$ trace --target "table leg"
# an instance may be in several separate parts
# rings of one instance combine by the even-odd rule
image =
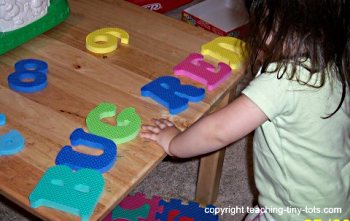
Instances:
[[[200,162],[198,178],[196,193],[196,201],[201,204],[206,205],[211,204],[215,202],[218,194],[223,162],[225,154],[225,147],[221,150],[213,153],[209,155],[205,156],[200,159]]]
[[[205,156],[201,157],[200,161],[197,184],[195,200],[201,204],[206,205],[214,203],[216,201],[218,193],[222,169],[225,153],[225,148]],[[219,109],[228,104],[235,96],[235,89],[230,93],[221,101],[219,105],[215,107],[212,111]]]

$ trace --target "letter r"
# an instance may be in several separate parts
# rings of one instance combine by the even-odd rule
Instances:
[[[198,102],[202,100],[205,95],[205,91],[203,88],[199,88],[189,85],[181,85],[180,80],[174,77],[170,76],[164,76],[158,78],[147,84],[141,88],[141,95],[146,97],[150,97],[159,103],[167,108],[171,114],[177,114],[185,110],[188,106],[188,102]]]

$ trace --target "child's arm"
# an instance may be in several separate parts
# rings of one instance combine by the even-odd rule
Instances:
[[[164,119],[160,119],[154,120],[156,126],[148,125],[143,126],[144,132],[141,133],[141,137],[147,138],[158,142],[168,154],[183,158],[195,156],[215,151],[245,136],[258,127],[267,120],[267,116],[259,109],[257,105],[244,95],[242,95],[222,109],[207,116],[201,119],[183,132],[180,132],[171,122]]]

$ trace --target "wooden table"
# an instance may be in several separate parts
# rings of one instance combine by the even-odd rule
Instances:
[[[60,211],[44,207],[33,209],[29,207],[28,196],[43,174],[48,168],[54,166],[57,154],[62,147],[70,144],[69,137],[73,130],[80,127],[86,130],[85,117],[99,102],[109,102],[117,105],[117,113],[127,107],[134,107],[144,123],[150,123],[151,118],[164,117],[172,120],[183,130],[204,115],[228,102],[230,93],[244,74],[236,73],[215,91],[206,94],[206,98],[201,103],[191,103],[189,109],[176,116],[170,116],[167,110],[150,99],[140,96],[140,87],[161,75],[172,75],[172,68],[192,52],[200,52],[200,46],[218,36],[208,32],[120,0],[88,0],[70,0],[71,15],[64,23],[0,57],[0,112],[7,116],[7,125],[0,128],[0,135],[12,129],[20,131],[27,141],[23,151],[15,155],[0,157],[0,190],[2,194],[41,218],[48,220],[79,220],[79,218]],[[108,172],[103,175],[106,183],[104,192],[97,205],[91,220],[99,220],[106,215],[154,168],[161,162],[165,155],[161,148],[154,143],[138,137],[132,141],[118,146],[118,157],[115,166]],[[45,60],[49,64],[48,87],[41,92],[30,94],[18,93],[9,89],[7,83],[7,76],[14,71],[13,66],[19,59],[32,58]],[[103,27],[116,27],[124,29],[130,34],[130,45],[119,47],[115,53],[103,56],[94,55],[85,49],[85,38],[88,33]],[[200,168],[196,199],[204,203],[214,201],[217,193],[224,151],[220,151],[202,158]],[[201,86],[188,79],[180,78],[182,83]],[[86,151],[87,147],[80,147],[81,151]]]

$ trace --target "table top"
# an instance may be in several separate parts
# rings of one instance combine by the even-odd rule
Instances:
[[[211,92],[206,91],[206,98],[198,103],[190,103],[187,110],[178,115],[170,116],[167,110],[150,99],[140,96],[140,88],[158,76],[171,75],[173,67],[193,52],[200,52],[200,46],[214,39],[216,35],[160,14],[155,13],[121,0],[89,0],[91,1],[75,0],[69,2],[72,14],[64,23],[0,57],[0,112],[7,116],[7,124],[0,128],[0,135],[16,128],[25,138],[27,144],[21,152],[11,156],[0,156],[0,193],[17,203],[41,218],[51,220],[80,220],[77,216],[45,207],[34,209],[29,207],[29,195],[46,170],[55,165],[55,158],[63,146],[70,145],[69,135],[77,128],[83,128],[87,131],[85,120],[89,112],[102,101],[116,104],[118,113],[126,107],[134,107],[144,123],[150,123],[151,118],[162,117],[170,119],[181,128],[185,128],[210,111],[212,107],[232,89],[241,77],[243,73],[235,73],[219,87]],[[90,220],[97,220],[103,217],[129,193],[166,155],[156,144],[137,137],[130,142],[118,145],[118,154],[116,163],[111,170],[103,174],[106,184],[102,195]],[[14,72],[14,64],[24,58],[34,58],[46,61],[49,66],[47,88],[40,92],[29,94],[18,93],[8,88],[7,76]],[[91,53],[85,49],[85,37],[91,32],[104,27],[118,27],[128,32],[130,36],[130,45],[120,45],[114,53],[102,56]],[[183,83],[201,86],[189,79],[178,77]],[[87,151],[87,147],[77,147],[83,152]]]

